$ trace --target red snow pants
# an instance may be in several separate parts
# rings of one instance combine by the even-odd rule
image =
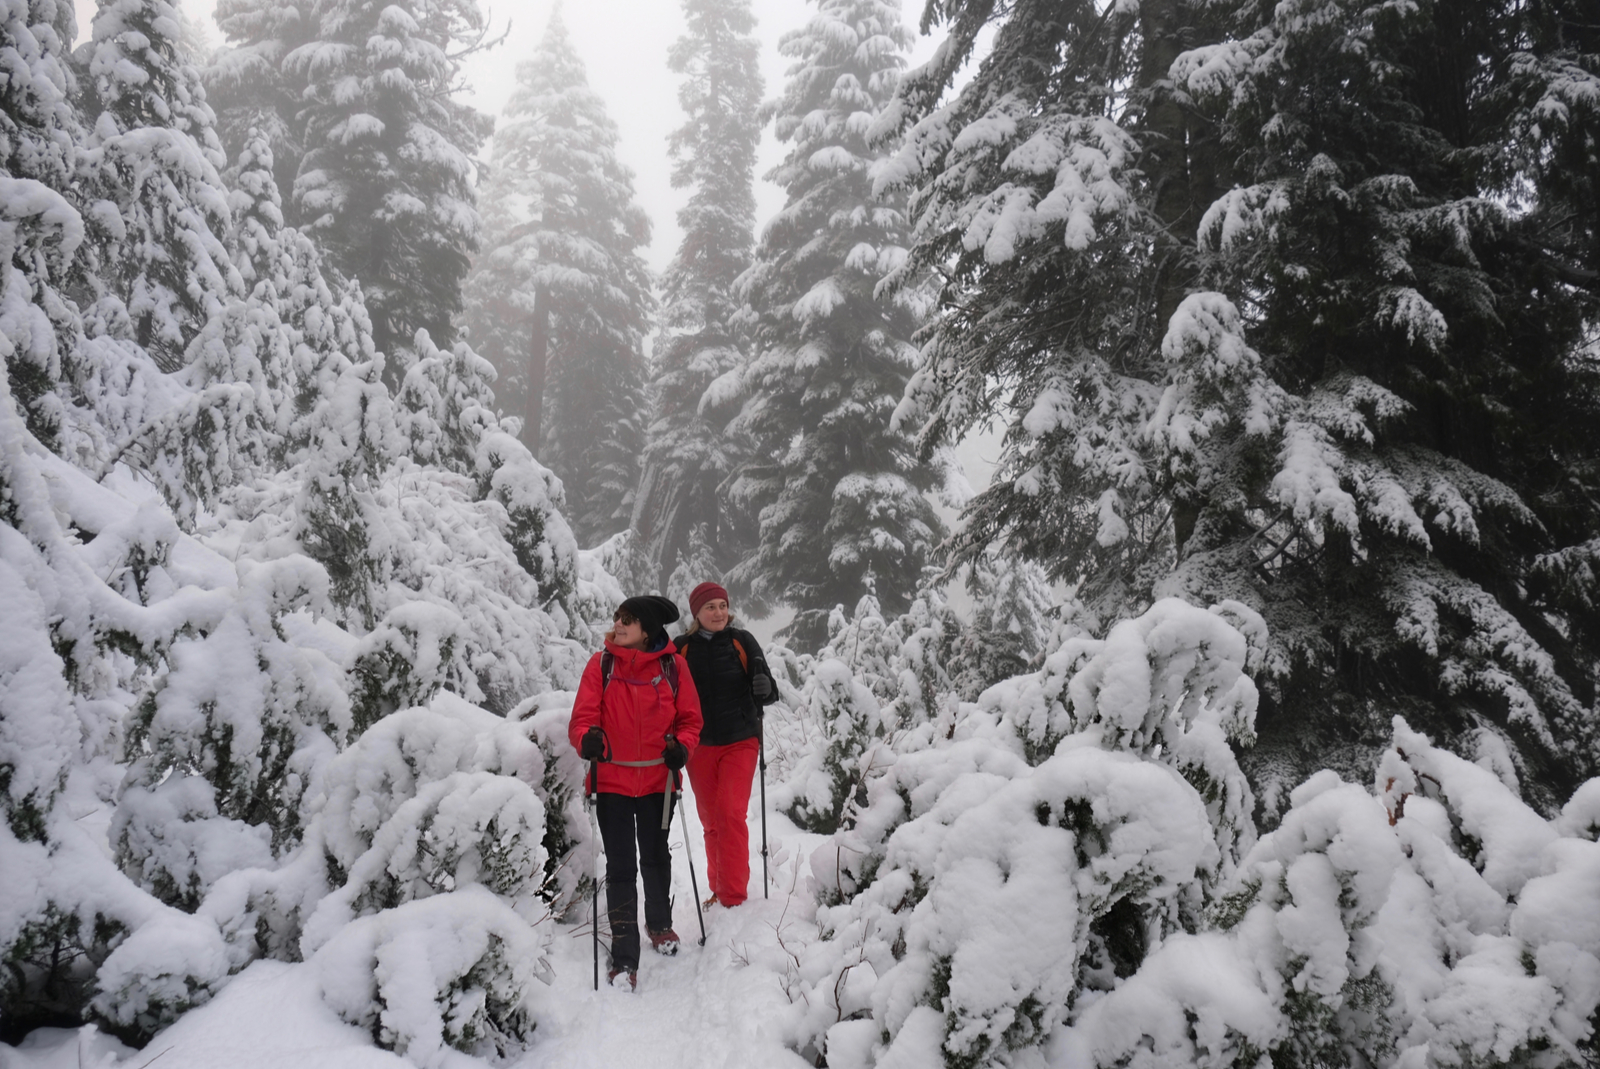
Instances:
[[[749,831],[747,814],[753,779],[758,759],[759,739],[751,738],[726,745],[699,745],[692,751],[687,767],[703,831],[707,858],[708,886],[723,906],[736,906],[746,900],[749,875]]]

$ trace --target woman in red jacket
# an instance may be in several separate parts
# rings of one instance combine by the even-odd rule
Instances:
[[[670,789],[669,774],[680,772],[698,741],[702,722],[698,696],[690,671],[667,638],[665,627],[679,617],[677,607],[665,597],[645,596],[626,599],[615,613],[613,630],[606,635],[604,652],[595,654],[587,665],[574,704],[568,737],[585,761],[599,760],[597,812],[605,852],[608,917],[611,933],[609,980],[625,973],[630,987],[635,984],[640,951],[636,876],[644,877],[646,927],[653,949],[664,954],[676,954],[680,940],[672,928],[668,834],[663,824]]]

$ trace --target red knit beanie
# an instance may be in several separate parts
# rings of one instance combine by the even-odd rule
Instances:
[[[692,617],[697,617],[699,610],[708,602],[715,599],[728,600],[728,593],[724,587],[714,582],[707,581],[700,584],[691,591],[689,598],[689,603]]]

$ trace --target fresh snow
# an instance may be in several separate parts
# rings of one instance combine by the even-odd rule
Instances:
[[[787,1068],[810,1065],[790,1047],[791,994],[797,990],[793,953],[816,938],[805,859],[821,838],[798,831],[778,814],[769,817],[773,877],[770,900],[761,898],[760,826],[753,796],[751,814],[751,899],[733,911],[717,907],[706,911],[707,944],[701,948],[688,871],[683,861],[684,809],[693,814],[693,790],[686,783],[684,801],[673,827],[675,926],[684,946],[675,959],[644,954],[636,993],[606,987],[603,942],[600,991],[592,990],[591,934],[586,918],[565,925],[544,917],[536,928],[549,942],[550,980],[535,987],[536,1027],[525,1051],[513,1059],[491,1063],[445,1047],[407,1057],[374,1047],[369,1031],[345,1022],[334,1007],[342,987],[361,983],[360,974],[332,975],[316,960],[294,964],[265,960],[248,965],[214,1000],[188,1014],[137,1051],[88,1026],[80,1030],[39,1029],[17,1047],[0,1046],[0,1067],[16,1069],[138,1069],[159,1056],[161,1069],[282,1069],[382,1069],[415,1066],[456,1069],[493,1064],[499,1069],[539,1069],[584,1065]],[[705,896],[705,858],[697,820],[688,818],[700,893]],[[450,948],[442,941],[407,967],[420,969]],[[447,923],[420,928],[419,935],[449,939]],[[450,895],[415,903],[445,904]],[[493,909],[491,895],[475,910]]]

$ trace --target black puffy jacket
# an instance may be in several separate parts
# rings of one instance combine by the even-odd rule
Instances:
[[[677,637],[674,641],[688,665],[701,703],[703,726],[700,738],[700,745],[726,745],[758,736],[760,707],[776,698],[775,684],[766,703],[758,703],[751,694],[751,681],[756,674],[771,676],[760,646],[749,632],[730,626],[718,632],[699,630],[692,634]],[[747,671],[734,644],[735,638],[743,648],[750,667]]]

